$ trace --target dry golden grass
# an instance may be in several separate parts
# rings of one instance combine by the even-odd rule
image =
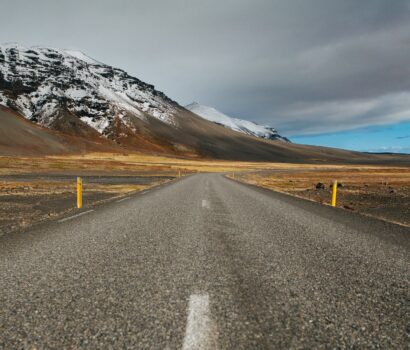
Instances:
[[[284,170],[274,173],[252,173],[244,175],[241,178],[247,182],[278,190],[291,191],[299,191],[313,188],[319,182],[324,183],[327,187],[335,180],[343,184],[348,184],[354,186],[376,185],[385,186],[410,186],[410,169],[406,168],[391,168],[369,167],[346,167],[342,168],[329,169],[303,170],[301,169],[288,171]]]
[[[61,194],[76,194],[76,183],[74,179],[72,182],[66,181],[42,181],[34,180],[32,181],[26,181],[22,182],[16,181],[0,181],[0,195],[26,196],[47,195],[52,194],[56,195]],[[130,192],[143,190],[154,186],[160,183],[160,181],[155,181],[148,184],[141,185],[139,184],[106,184],[86,183],[83,188],[85,193],[95,192],[114,193],[119,195]]]
[[[309,169],[313,171],[322,170],[330,167],[325,165],[275,163],[255,162],[245,162],[210,160],[197,160],[159,156],[135,153],[125,154],[103,153],[89,153],[81,155],[34,157],[0,157],[0,175],[39,173],[72,174],[119,174],[117,175],[133,174],[166,175],[175,176],[180,171],[184,173],[207,172],[238,172],[268,169],[287,169],[285,170]],[[331,169],[345,169],[350,167],[345,165],[333,166],[332,164]],[[369,169],[377,169],[381,167],[363,166],[354,168]]]
[[[335,179],[342,185],[337,191],[337,206],[407,226],[410,226],[410,168],[357,167],[347,166],[342,168],[307,170],[299,169],[256,172],[241,174],[235,177],[241,181],[277,191],[329,205],[331,198],[331,185]],[[315,185],[320,182],[325,185],[325,190],[317,190]]]
[[[76,210],[76,181],[74,177],[65,181],[59,181],[54,179],[44,180],[35,177],[20,181],[6,180],[0,181],[0,235],[5,232],[9,232],[26,227],[45,220]],[[112,199],[121,197],[127,194],[141,191],[167,181],[166,179],[157,179],[153,177],[151,182],[143,184],[134,184],[126,183],[127,178],[124,179],[124,183],[113,184],[85,182],[83,184],[83,201],[84,207],[91,207],[105,202]]]

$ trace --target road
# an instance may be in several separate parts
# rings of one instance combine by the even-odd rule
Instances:
[[[399,226],[234,182],[217,174],[200,174],[85,212],[79,216],[42,224],[24,232],[0,237],[0,348],[94,348],[183,349],[394,348],[408,348],[410,325],[409,307],[410,303],[410,229]]]

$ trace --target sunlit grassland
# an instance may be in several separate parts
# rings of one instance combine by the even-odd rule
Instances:
[[[354,166],[348,165],[304,164],[229,161],[217,160],[196,160],[134,153],[126,154],[102,153],[89,153],[78,155],[50,156],[38,157],[0,157],[0,175],[40,173],[73,174],[130,175],[145,174],[151,176],[177,176],[181,171],[181,175],[200,172],[239,172],[261,170],[293,170],[308,169],[314,172],[326,169],[336,169],[349,171],[349,169],[377,169],[382,168],[377,166]]]

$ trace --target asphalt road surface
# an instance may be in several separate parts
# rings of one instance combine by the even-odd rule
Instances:
[[[43,224],[21,233],[4,235],[0,240],[0,349],[88,348],[183,349],[250,349],[377,348],[394,349],[409,348],[410,307],[410,229],[237,183],[222,175],[197,175],[85,212],[81,215]]]

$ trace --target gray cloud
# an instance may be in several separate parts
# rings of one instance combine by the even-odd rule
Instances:
[[[99,60],[122,68],[145,81],[152,83],[183,105],[195,100],[215,107],[231,115],[269,124],[289,135],[337,131],[362,126],[410,120],[410,3],[406,0],[292,0],[227,0],[223,1],[175,0],[171,1],[93,0],[84,1],[26,0],[2,0],[0,19],[0,42],[15,41],[27,46],[38,45],[80,49]]]

